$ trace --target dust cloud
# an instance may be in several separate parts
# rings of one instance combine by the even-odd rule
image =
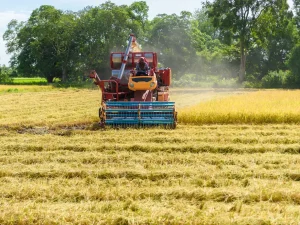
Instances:
[[[202,102],[210,101],[210,100],[228,97],[234,95],[245,94],[250,92],[257,91],[258,90],[252,89],[245,89],[241,88],[241,89],[228,88],[224,89],[218,88],[214,89],[214,88],[201,89],[181,88],[171,88],[170,91],[170,96],[171,94],[170,100],[176,102],[176,108],[179,109],[183,109],[190,106],[196,105]]]

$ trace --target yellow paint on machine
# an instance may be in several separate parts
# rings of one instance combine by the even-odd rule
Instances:
[[[154,90],[157,86],[157,81],[156,76],[130,76],[129,79],[128,85],[129,89],[133,91],[144,90]]]

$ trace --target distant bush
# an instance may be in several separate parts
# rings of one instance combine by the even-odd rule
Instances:
[[[297,44],[292,50],[290,54],[290,56],[287,62],[287,64],[290,70],[291,70],[291,74],[287,80],[287,84],[292,85],[299,88],[300,86],[300,59],[299,61],[300,55],[300,44]]]
[[[286,75],[284,82],[284,87],[287,88],[300,88],[300,85],[299,78],[290,72]]]
[[[262,82],[260,81],[246,81],[244,82],[243,82],[242,86],[245,88],[262,88]]]
[[[16,78],[12,78],[10,82],[9,83],[7,82],[8,84],[21,85],[47,85],[48,83],[46,79],[45,78],[35,77],[30,78],[24,77],[20,77]]]
[[[9,68],[8,68],[4,66],[0,67],[0,83],[5,84],[3,83],[11,82],[10,73]]]
[[[285,71],[279,70],[281,71],[272,71],[262,78],[261,85],[262,88],[295,88],[299,87],[299,84],[297,82],[297,77],[289,71]]]
[[[285,76],[286,78],[286,73],[282,71],[276,72],[278,71],[272,71],[267,74],[267,75],[262,78],[262,87],[265,88],[283,88],[284,84]]]

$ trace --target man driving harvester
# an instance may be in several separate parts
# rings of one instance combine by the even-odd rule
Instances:
[[[148,75],[149,66],[144,57],[141,57],[136,65],[136,76]]]

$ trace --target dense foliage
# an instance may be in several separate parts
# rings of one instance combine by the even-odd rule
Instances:
[[[83,80],[91,69],[96,69],[102,77],[110,77],[109,57],[110,51],[124,51],[129,33],[134,33],[142,45],[144,50],[157,51],[159,55],[159,63],[163,66],[172,68],[176,83],[180,86],[194,82],[194,87],[206,80],[215,81],[234,80],[247,83],[257,87],[300,87],[299,76],[300,66],[297,62],[298,50],[298,41],[300,25],[299,0],[294,0],[294,11],[290,8],[286,0],[270,0],[266,1],[254,0],[241,1],[231,0],[216,0],[206,2],[193,13],[184,11],[177,15],[160,14],[152,19],[147,18],[149,7],[145,1],[138,1],[128,5],[117,5],[109,1],[94,7],[87,7],[78,12],[66,11],[59,10],[50,5],[43,5],[33,11],[29,19],[23,23],[13,20],[9,23],[3,38],[6,43],[7,51],[13,55],[11,59],[11,68],[15,69],[20,76],[30,77],[34,76],[45,77],[49,83],[57,78],[64,82],[77,81]],[[187,77],[192,80],[184,82]]]
[[[1,66],[0,69],[0,83],[3,83],[10,82],[11,78],[10,76],[12,72],[11,73],[11,69],[5,66]]]

